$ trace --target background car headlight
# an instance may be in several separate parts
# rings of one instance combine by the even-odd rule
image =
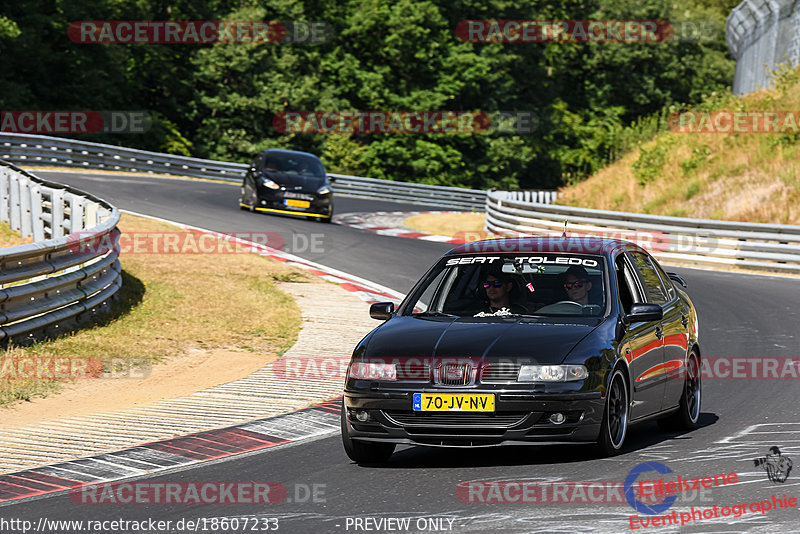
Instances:
[[[376,380],[397,380],[397,374],[396,365],[392,364],[369,362],[353,362],[350,366],[348,376],[355,379]]]
[[[588,377],[588,372],[585,366],[581,365],[521,365],[518,377],[518,381],[523,382],[560,382],[584,379]]]
[[[279,189],[280,186],[276,183],[264,175],[262,178],[262,185],[270,189],[274,190]]]
[[[328,194],[331,191],[329,187],[325,186],[324,186],[317,190],[317,194],[322,195]]]

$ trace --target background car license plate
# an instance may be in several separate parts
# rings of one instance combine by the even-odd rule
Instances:
[[[285,199],[284,201],[286,206],[302,208],[309,208],[310,206],[310,202],[308,201],[299,200],[291,199]]]
[[[413,411],[458,411],[481,412],[493,412],[495,407],[495,399],[494,394],[436,394],[414,393],[413,398]]]

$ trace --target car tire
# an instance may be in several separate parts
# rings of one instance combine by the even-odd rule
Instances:
[[[694,352],[689,356],[683,390],[680,400],[678,410],[669,416],[658,420],[658,423],[662,430],[692,430],[697,428],[701,410],[702,388],[699,358]]]
[[[345,451],[348,457],[353,461],[359,464],[378,464],[386,462],[394,452],[396,445],[392,443],[363,442],[358,440],[354,440],[350,438],[345,406],[343,401],[341,413],[341,427],[342,439]]]
[[[601,425],[600,435],[598,441],[599,452],[605,457],[617,455],[621,450],[627,434],[629,410],[629,399],[627,386],[623,372],[618,368],[613,371],[606,397],[606,403]]]

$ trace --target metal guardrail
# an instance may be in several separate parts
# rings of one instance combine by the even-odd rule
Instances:
[[[619,238],[637,242],[661,259],[697,264],[734,266],[738,267],[800,273],[800,226],[722,221],[651,215],[539,204],[517,200],[515,192],[491,191],[487,194],[486,217],[486,230],[499,235],[561,235],[567,220],[567,236],[593,236]]]
[[[67,186],[42,180],[8,163],[0,161],[0,219],[22,234],[22,238],[33,238],[32,243],[0,249],[0,343],[16,342],[47,337],[89,322],[99,312],[105,310],[107,302],[121,288],[121,271],[116,244],[120,233],[116,226],[120,218],[118,210],[113,206],[91,195]]]
[[[779,63],[789,62],[792,66],[796,66],[800,60],[800,6],[793,0],[745,0],[731,11],[726,23],[726,38],[731,55],[736,59],[736,66],[733,87],[734,94],[745,94],[755,90],[769,87],[772,78],[771,73]]]
[[[239,163],[225,162],[180,156],[63,138],[15,133],[0,133],[0,159],[17,164],[30,165],[51,165],[92,169],[161,173],[240,183],[249,165]],[[380,200],[403,201],[417,204],[445,206],[452,209],[483,211],[486,200],[486,192],[482,190],[420,184],[337,174],[328,174],[336,179],[334,186],[335,193],[339,195]]]

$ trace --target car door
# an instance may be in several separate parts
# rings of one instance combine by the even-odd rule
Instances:
[[[664,316],[662,320],[664,352],[666,371],[666,382],[663,409],[668,409],[678,405],[683,389],[686,370],[685,366],[689,339],[689,320],[690,310],[688,304],[678,294],[668,276],[654,258],[650,257],[651,262],[660,278],[662,288],[668,299],[664,307]]]
[[[631,421],[660,411],[665,388],[664,377],[652,372],[664,364],[663,344],[659,332],[660,322],[644,322],[640,321],[628,324],[621,348],[630,372],[633,389],[631,411]],[[617,257],[615,268],[617,272],[618,291],[623,312],[629,312],[631,304],[647,302],[646,294],[642,280],[631,258],[627,253]]]
[[[680,368],[684,359],[680,354],[676,359],[676,350],[680,345],[680,332],[683,327],[682,322],[681,304],[674,289],[671,284],[668,288],[664,283],[656,268],[655,261],[650,255],[643,252],[630,252],[640,276],[645,292],[645,297],[649,303],[658,304],[664,311],[664,316],[658,323],[656,334],[661,341],[664,358],[662,365],[647,371],[648,375],[659,382],[664,382],[664,399],[661,406],[662,411],[672,407],[678,402],[673,400],[674,391],[668,393],[668,387],[674,388],[674,376],[681,375]]]

